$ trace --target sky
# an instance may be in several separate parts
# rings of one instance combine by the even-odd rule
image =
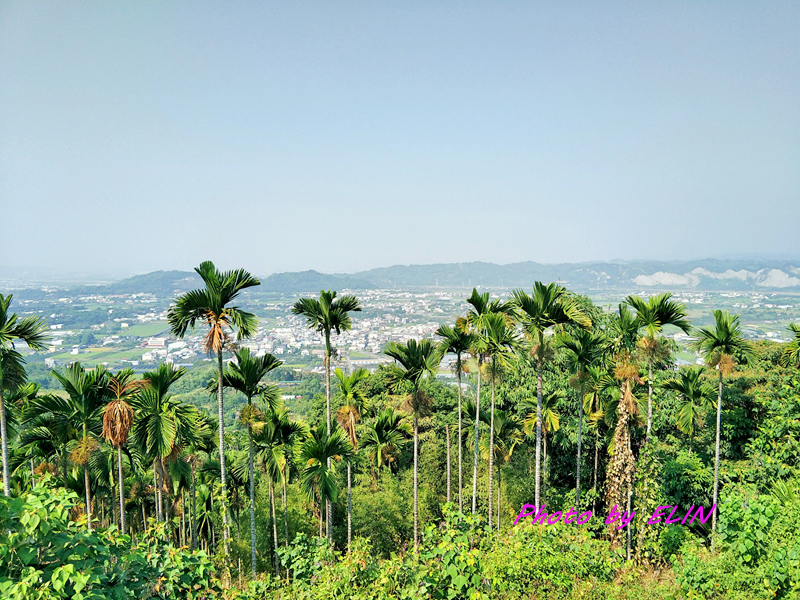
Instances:
[[[0,4],[0,209],[3,215],[1,266],[126,274],[193,267],[209,259],[222,268],[243,267],[258,275],[289,271],[353,272],[381,266],[467,261],[552,263],[620,259],[685,259],[757,255],[800,259],[800,2],[233,2],[47,2],[6,0]]]

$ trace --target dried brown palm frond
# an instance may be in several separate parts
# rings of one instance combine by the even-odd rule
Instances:
[[[106,406],[103,417],[103,427],[102,434],[105,439],[118,448],[126,443],[134,418],[134,412],[132,408],[125,400],[119,399],[114,399]]]
[[[55,466],[51,463],[44,461],[46,462],[42,462],[34,468],[34,473],[38,478],[46,473],[48,473],[55,476],[56,470]]]

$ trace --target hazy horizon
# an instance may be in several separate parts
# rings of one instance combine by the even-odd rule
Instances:
[[[349,273],[395,265],[483,261],[502,264],[530,261],[548,264],[620,260],[686,260],[748,256],[800,257],[800,12],[798,3],[717,2],[662,6],[620,2],[597,5],[418,3],[261,4],[59,3],[8,1],[0,6],[0,137],[0,194],[5,222],[3,268],[125,275],[161,270],[189,270],[207,258],[225,268],[241,266],[260,275],[313,269],[325,273]]]

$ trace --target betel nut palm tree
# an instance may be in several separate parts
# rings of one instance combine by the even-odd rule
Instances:
[[[256,332],[257,320],[254,315],[230,304],[246,289],[260,284],[259,280],[243,269],[220,272],[211,261],[205,261],[195,268],[206,287],[188,292],[177,298],[168,311],[168,320],[172,333],[180,338],[184,337],[188,329],[193,329],[198,321],[207,325],[208,331],[203,342],[203,349],[209,354],[213,353],[217,355],[218,369],[217,388],[218,404],[220,471],[224,546],[227,554],[227,544],[230,534],[228,518],[223,411],[224,406],[223,393],[223,350],[231,341],[230,332],[236,330],[236,341],[249,338]]]
[[[102,435],[109,443],[117,449],[117,462],[120,511],[120,529],[124,535],[126,532],[125,503],[122,454],[122,447],[127,441],[134,419],[134,412],[129,402],[141,389],[147,386],[147,381],[134,379],[134,373],[132,369],[126,368],[109,378],[108,388],[113,398],[106,406],[103,417],[103,424]]]
[[[417,340],[411,339],[404,344],[389,342],[385,348],[384,353],[397,361],[398,365],[391,366],[389,371],[393,386],[398,389],[402,382],[408,382],[413,389],[407,404],[413,414],[413,438],[414,442],[413,457],[414,468],[413,479],[414,511],[414,545],[417,550],[419,545],[418,500],[418,473],[419,419],[420,414],[425,413],[429,403],[429,399],[420,389],[421,382],[427,377],[434,377],[440,363],[441,357],[434,342],[429,339]]]
[[[702,366],[693,366],[682,370],[677,377],[664,383],[664,389],[676,392],[679,397],[679,405],[676,417],[676,426],[678,430],[690,437],[690,450],[692,449],[694,433],[697,428],[701,426],[703,416],[711,405],[714,392],[713,388],[699,380],[703,370]]]
[[[714,327],[701,327],[695,331],[694,339],[690,346],[702,356],[706,366],[717,369],[718,375],[718,390],[716,424],[715,459],[713,500],[714,508],[712,519],[712,530],[716,531],[716,505],[718,498],[721,415],[723,384],[723,376],[729,375],[733,370],[736,362],[746,362],[753,357],[752,346],[743,336],[738,315],[733,316],[727,311],[713,310],[715,322]]]
[[[540,506],[541,448],[542,432],[541,427],[542,375],[546,354],[546,333],[556,327],[572,324],[587,328],[591,327],[591,320],[578,303],[563,286],[552,283],[546,285],[538,281],[534,283],[533,293],[529,295],[519,288],[512,293],[512,301],[522,325],[532,344],[531,353],[536,357],[537,367],[537,410],[536,443],[535,502],[536,507]]]
[[[334,332],[338,335],[343,331],[351,329],[353,323],[349,312],[357,312],[362,310],[359,301],[355,296],[349,295],[337,296],[337,291],[329,291],[321,290],[319,299],[309,298],[302,298],[295,303],[292,308],[293,314],[305,317],[309,328],[323,335],[325,343],[325,353],[324,364],[326,379],[326,413],[327,435],[331,436],[331,359],[333,352],[331,344],[331,333]],[[326,505],[326,511],[327,537],[332,540],[333,517],[332,512],[332,505],[329,501]],[[332,468],[329,462],[327,469]]]
[[[91,488],[88,464],[90,456],[98,446],[97,437],[101,434],[103,413],[111,392],[108,387],[109,374],[102,365],[90,371],[85,370],[78,361],[61,372],[55,371],[51,372],[67,394],[66,399],[56,395],[40,396],[32,401],[29,408],[29,414],[49,418],[55,423],[61,423],[68,427],[70,441],[77,441],[70,454],[73,463],[84,467],[84,478],[87,522],[87,528],[92,531]]]
[[[228,364],[223,371],[223,386],[242,393],[247,398],[247,405],[242,411],[240,418],[247,427],[248,433],[248,456],[251,550],[251,573],[255,577],[256,571],[255,491],[253,435],[253,425],[261,420],[261,416],[253,403],[253,397],[259,397],[266,402],[270,410],[276,408],[279,398],[279,388],[275,385],[262,382],[265,376],[284,363],[268,352],[260,357],[254,356],[247,347],[235,351],[235,360]],[[211,379],[208,387],[213,390],[218,385],[215,379]]]
[[[345,375],[338,367],[335,372],[344,403],[337,412],[337,420],[339,424],[347,433],[354,452],[358,451],[358,440],[356,432],[356,427],[366,407],[367,399],[357,384],[367,378],[369,374],[367,370],[362,368],[357,369],[349,376]],[[352,510],[351,461],[347,460],[347,483],[348,491],[347,510],[348,514],[347,541],[349,547],[352,537]]]
[[[494,436],[495,416],[495,399],[496,383],[500,378],[503,372],[507,368],[514,351],[518,346],[518,340],[515,330],[510,326],[505,314],[500,313],[486,314],[484,321],[484,330],[485,350],[489,360],[487,369],[491,385],[491,400],[488,448],[494,448],[495,444]],[[493,495],[494,452],[488,452],[488,472],[489,476],[488,495],[488,520],[491,528],[492,519]]]
[[[650,437],[652,422],[653,368],[654,362],[659,358],[670,355],[668,348],[658,336],[662,331],[664,326],[671,325],[676,327],[688,334],[690,330],[690,325],[683,305],[671,300],[671,293],[666,293],[649,297],[646,301],[636,295],[631,295],[626,298],[625,302],[636,310],[639,326],[644,330],[644,334],[640,339],[639,344],[645,354],[648,365],[648,407],[646,437]]]
[[[10,472],[9,465],[6,414],[6,409],[4,401],[4,390],[24,385],[26,377],[23,356],[16,350],[15,343],[22,342],[35,351],[45,348],[47,325],[43,319],[36,317],[26,317],[21,319],[14,313],[8,313],[12,298],[11,294],[4,296],[0,293],[0,438],[2,446],[2,471],[4,491],[5,496],[10,496]]]
[[[794,324],[795,323],[789,325],[787,329],[794,335],[793,339],[786,344],[781,353],[780,359],[781,365],[789,367],[800,368],[800,325]]]
[[[568,351],[570,368],[574,375],[570,383],[578,391],[579,397],[578,405],[579,411],[579,419],[576,467],[576,507],[580,508],[582,435],[583,427],[584,401],[591,375],[588,373],[588,369],[596,363],[605,350],[606,339],[601,333],[579,329],[571,334],[563,334],[558,336],[557,341],[559,345]]]
[[[456,318],[456,327],[461,330],[472,334],[472,345],[470,351],[477,359],[477,390],[475,408],[473,460],[472,512],[473,516],[477,510],[477,473],[479,446],[479,426],[481,410],[481,392],[482,366],[486,358],[485,317],[490,314],[503,314],[511,322],[512,306],[498,299],[490,300],[489,293],[479,294],[474,287],[472,293],[466,301],[470,307],[465,316]]]
[[[436,335],[442,338],[438,346],[439,353],[443,356],[448,353],[455,354],[456,359],[452,365],[457,377],[458,419],[458,483],[459,511],[463,511],[463,451],[462,434],[462,374],[465,370],[466,366],[464,358],[464,354],[470,351],[474,343],[474,336],[456,326],[442,325],[436,330]]]

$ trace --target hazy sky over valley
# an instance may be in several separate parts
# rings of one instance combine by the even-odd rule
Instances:
[[[756,253],[800,258],[800,2],[533,3],[397,2],[278,3],[138,2],[5,2],[0,3],[0,205],[3,222],[3,266],[130,272],[190,268],[209,258],[224,268],[242,266],[258,274],[309,269],[344,272],[397,264],[482,260],[494,262],[720,257]]]

